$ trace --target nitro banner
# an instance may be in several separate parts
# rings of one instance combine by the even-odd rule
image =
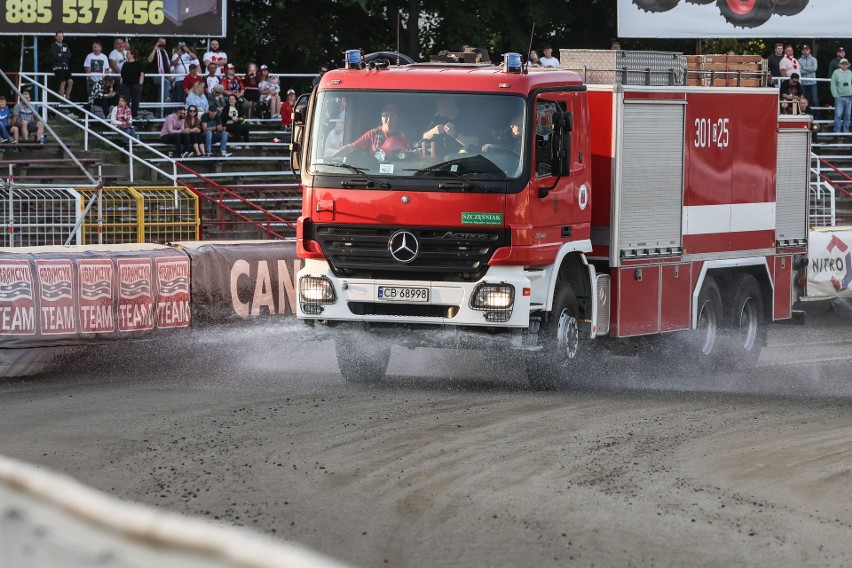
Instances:
[[[222,323],[274,316],[294,317],[295,313],[296,291],[295,277],[303,262],[296,256],[295,241],[264,241],[239,243],[176,243],[180,250],[191,258],[192,287],[192,310],[195,323]]]
[[[850,20],[842,15],[848,12],[849,0],[618,0],[618,36],[623,37],[682,38],[769,37],[803,38],[823,37],[849,37]]]
[[[83,248],[47,247],[0,251],[0,337],[3,349],[45,345],[69,345],[87,343],[94,338],[126,337],[135,333],[190,325],[189,259],[179,251],[156,245],[142,245],[134,247],[123,246]]]
[[[807,291],[807,299],[827,299],[845,296],[852,296],[852,242],[852,229],[846,230],[819,230],[810,232],[808,248]]]

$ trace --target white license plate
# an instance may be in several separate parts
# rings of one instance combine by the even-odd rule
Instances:
[[[420,302],[425,303],[429,301],[429,289],[424,287],[409,287],[387,286],[377,286],[376,300],[380,301],[403,302]]]

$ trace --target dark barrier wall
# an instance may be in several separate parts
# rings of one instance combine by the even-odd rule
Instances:
[[[269,316],[286,316],[291,317],[295,315],[295,277],[303,262],[296,257],[295,243],[291,241],[261,241],[238,243],[176,243],[176,247],[191,258],[191,287],[193,324],[215,324]]]
[[[0,344],[4,349],[44,345],[69,345],[101,339],[123,338],[154,330],[189,327],[191,318],[189,286],[190,272],[189,258],[179,250],[153,245],[119,245],[107,247],[37,247],[0,251]]]

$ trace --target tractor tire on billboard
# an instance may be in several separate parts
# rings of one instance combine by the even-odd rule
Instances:
[[[702,5],[710,4],[715,2],[717,0],[686,0],[687,3]]]
[[[810,0],[776,0],[775,4],[774,13],[783,16],[793,16],[803,11],[807,6]]]
[[[773,14],[773,10],[776,4],[775,0],[717,0],[717,5],[722,15],[727,22],[737,27],[748,28],[753,28],[758,27],[767,22]]]
[[[679,0],[633,0],[633,3],[637,5],[641,9],[647,12],[666,12],[674,8],[679,2]]]

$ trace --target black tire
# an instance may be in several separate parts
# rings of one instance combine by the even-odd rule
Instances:
[[[795,15],[803,11],[807,6],[810,0],[776,0],[775,4],[774,13],[783,16],[790,16]]]
[[[647,12],[659,13],[668,11],[674,8],[679,2],[679,0],[633,0],[633,3],[637,5],[641,9]]]
[[[400,65],[407,65],[415,63],[414,59],[404,53],[392,51],[381,51],[367,54],[364,57],[364,62],[368,64],[372,62],[386,62],[388,66],[396,65],[398,60]]]
[[[564,283],[557,283],[554,295],[553,307],[550,320],[542,324],[537,335],[542,350],[526,353],[526,364],[528,380],[533,389],[550,390],[565,386],[569,383],[570,376],[580,365],[581,346],[578,302],[570,286]]]
[[[729,356],[724,358],[726,366],[738,368],[743,367],[750,368],[755,366],[759,357],[761,348],[765,345],[767,330],[763,300],[759,284],[755,277],[749,274],[745,274],[736,281],[732,288],[735,292],[733,299],[725,308],[724,337]]]
[[[705,5],[710,4],[716,1],[717,0],[686,0],[687,2],[688,3],[701,5]]]
[[[687,356],[701,369],[713,369],[719,361],[722,348],[722,339],[720,331],[724,316],[722,303],[719,288],[714,279],[709,276],[706,278],[698,298],[697,306],[698,314],[696,329],[690,332],[689,349]]]
[[[749,28],[758,27],[768,21],[773,14],[773,10],[775,6],[775,0],[717,0],[717,5],[721,14],[725,19],[729,23],[736,27]]]
[[[335,338],[335,343],[338,367],[343,378],[348,382],[365,384],[378,381],[384,378],[389,362],[391,349],[389,345],[384,344],[376,338],[363,336],[358,337],[344,332]]]

